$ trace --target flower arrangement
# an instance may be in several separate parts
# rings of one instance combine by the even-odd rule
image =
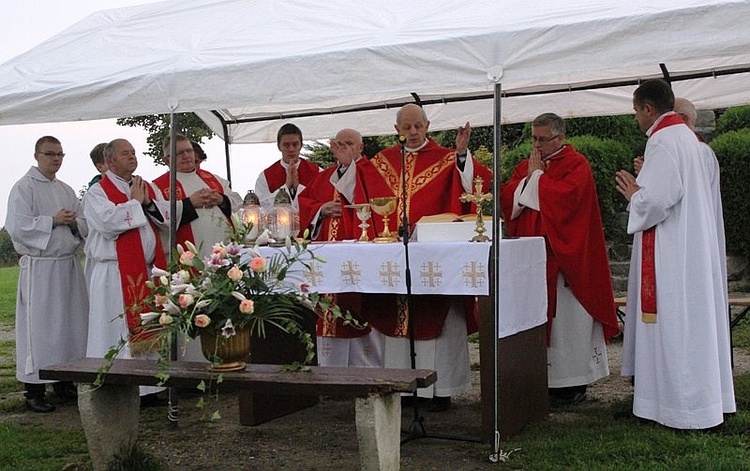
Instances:
[[[324,262],[309,249],[307,241],[287,238],[285,247],[280,248],[269,258],[263,257],[257,249],[239,244],[252,226],[235,220],[236,228],[230,242],[215,243],[210,255],[201,260],[197,248],[188,241],[183,248],[180,244],[171,266],[166,269],[155,267],[152,272],[153,278],[145,283],[148,291],[140,305],[131,307],[139,310],[141,322],[137,336],[145,346],[138,347],[140,351],[158,352],[162,366],[170,357],[171,347],[180,335],[187,335],[194,339],[202,335],[213,335],[219,338],[229,338],[237,335],[238,330],[248,328],[253,336],[265,337],[267,328],[277,328],[296,336],[306,346],[307,354],[301,364],[290,365],[292,369],[304,369],[314,358],[314,337],[299,326],[304,316],[320,314],[329,311],[349,324],[358,325],[350,313],[343,313],[325,296],[309,291],[309,285],[303,281],[292,281],[291,273],[308,269],[314,260]],[[123,339],[106,354],[107,363],[100,371],[96,384],[101,384],[114,359],[127,344]],[[162,383],[169,377],[164,373],[164,367],[157,374]]]

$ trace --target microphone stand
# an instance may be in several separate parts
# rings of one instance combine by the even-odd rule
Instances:
[[[401,187],[402,217],[399,232],[404,245],[405,263],[406,304],[408,312],[407,328],[409,333],[409,341],[411,368],[416,369],[416,356],[414,325],[414,319],[412,309],[412,301],[411,278],[409,250],[409,222],[407,212],[406,165],[405,136],[399,135],[398,139],[401,147]],[[420,416],[418,394],[416,390],[412,394],[413,402],[413,419],[408,430],[408,436],[401,441],[401,445],[420,438],[430,438],[474,442],[481,442],[481,440],[470,438],[434,434],[428,436],[424,424],[424,418]]]
[[[401,156],[401,185],[402,189],[401,193],[402,213],[401,226],[398,231],[404,244],[405,264],[406,306],[408,314],[407,323],[407,327],[409,334],[410,364],[412,369],[416,369],[416,354],[414,332],[414,321],[412,313],[411,290],[411,278],[409,248],[409,223],[407,211],[406,168],[405,136],[399,135],[398,138],[400,144]],[[401,442],[403,443],[426,436],[423,420],[419,413],[418,394],[416,388],[412,395],[413,419],[408,431],[409,436]]]

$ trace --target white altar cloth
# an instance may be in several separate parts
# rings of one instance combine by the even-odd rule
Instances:
[[[314,261],[310,270],[300,268],[290,270],[289,281],[309,283],[311,291],[323,293],[352,292],[406,294],[404,245],[400,243],[381,244],[367,243],[334,242],[309,245],[310,249],[326,262]],[[500,272],[498,321],[499,339],[546,323],[547,298],[546,293],[546,256],[543,238],[537,237],[500,240]],[[489,264],[490,243],[448,242],[415,242],[408,245],[413,295],[433,294],[489,296],[489,273],[492,268]],[[262,247],[260,251],[264,257],[270,257],[277,249],[285,252],[285,248]]]

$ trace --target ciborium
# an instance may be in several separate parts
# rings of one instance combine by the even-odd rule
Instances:
[[[367,230],[370,226],[367,221],[371,218],[371,209],[370,204],[366,203],[361,204],[355,204],[344,206],[347,208],[355,209],[357,217],[361,222],[359,226],[361,230],[361,234],[357,242],[369,242],[369,239]]]
[[[396,211],[396,197],[377,197],[370,200],[370,206],[372,210],[383,218],[383,231],[373,241],[377,243],[386,243],[399,241],[398,240],[397,236],[390,231],[388,217]]]

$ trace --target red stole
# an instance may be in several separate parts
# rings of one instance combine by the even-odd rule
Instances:
[[[221,194],[224,194],[223,187],[221,183],[212,173],[202,169],[196,168],[195,172],[207,185],[211,189],[216,191]],[[170,172],[167,172],[154,180],[154,184],[161,190],[162,194],[166,200],[170,200]],[[183,224],[178,229],[176,235],[177,243],[182,244],[186,241],[189,241],[195,245],[195,240],[190,224]],[[181,200],[187,197],[183,188],[179,180],[176,180],[176,199]],[[231,224],[231,220],[227,217],[227,221]]]
[[[148,346],[137,346],[138,343],[147,340],[153,336],[141,327],[140,313],[148,311],[148,307],[143,302],[148,293],[147,283],[149,274],[139,230],[137,227],[120,234],[116,240],[116,247],[126,319],[130,334],[130,346],[132,354],[136,354],[140,351],[149,350]],[[130,200],[105,174],[99,182],[108,199],[115,204],[124,204]],[[154,232],[156,244],[155,251],[155,265],[166,270],[166,259],[161,245],[160,238],[153,224],[149,221]],[[155,196],[151,186],[147,185],[149,195],[153,200]]]
[[[641,309],[641,318],[644,323],[657,323],[657,315],[656,286],[655,263],[655,245],[656,225],[642,232],[641,251],[641,285],[640,289]],[[673,125],[684,124],[684,120],[677,114],[670,114],[663,117],[656,125],[649,137],[653,135],[660,130]]]

